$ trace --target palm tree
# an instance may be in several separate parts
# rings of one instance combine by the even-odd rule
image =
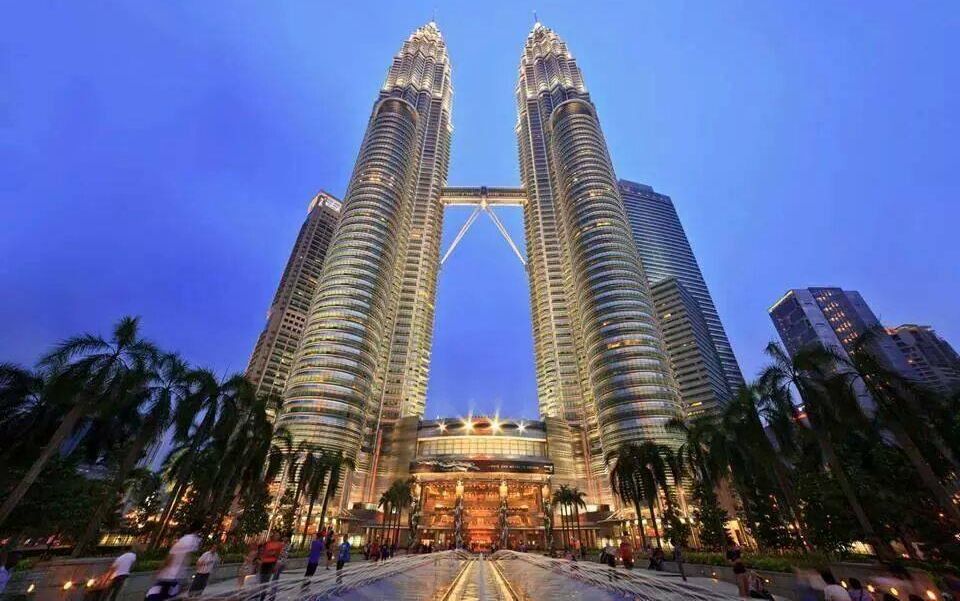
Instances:
[[[388,490],[391,500],[391,506],[396,512],[396,516],[394,519],[395,536],[393,536],[394,544],[399,545],[399,541],[401,524],[401,515],[404,509],[408,507],[412,501],[412,488],[414,480],[413,478],[395,480]]]
[[[571,488],[568,493],[568,501],[573,510],[573,519],[576,526],[577,534],[577,539],[580,547],[581,553],[585,553],[585,548],[582,536],[581,526],[579,516],[579,508],[587,509],[585,500],[586,494],[577,488]]]
[[[330,454],[327,451],[319,450],[319,463],[310,473],[309,480],[306,486],[306,492],[308,503],[308,509],[304,525],[301,546],[305,545],[307,540],[308,532],[316,500],[317,500],[331,470],[331,462],[329,458]]]
[[[566,513],[569,497],[569,486],[564,484],[559,486],[554,492],[552,498],[553,504],[559,508],[561,520],[561,527],[564,543],[564,549],[569,549],[570,545],[570,538],[568,530],[567,513]]]
[[[880,422],[894,437],[898,445],[911,463],[925,486],[956,527],[960,528],[960,511],[915,441],[913,432],[929,441],[939,440],[939,435],[929,421],[926,408],[916,402],[917,391],[914,383],[904,378],[889,367],[876,348],[880,337],[887,334],[869,331],[855,341],[848,365],[852,368],[849,374],[851,382],[859,380],[867,387],[876,405],[876,413]],[[939,445],[935,445],[940,454],[940,458],[956,466],[956,462],[946,445],[941,440]]]
[[[386,544],[390,536],[389,533],[391,531],[392,515],[396,500],[394,491],[391,487],[381,495],[378,505],[378,507],[383,509],[383,527],[382,544]]]
[[[159,544],[168,525],[171,516],[179,504],[191,478],[191,473],[201,454],[215,440],[225,441],[230,439],[236,425],[238,400],[250,390],[249,382],[239,373],[221,382],[211,370],[199,369],[188,374],[189,391],[179,404],[174,413],[174,438],[181,442],[180,459],[177,463],[177,469],[172,474],[173,487],[153,539],[154,547]]]
[[[325,488],[319,521],[322,525],[325,521],[329,501],[336,495],[341,480],[341,476],[345,470],[354,469],[354,460],[344,456],[343,451],[338,451],[335,453],[328,452],[326,459],[329,469],[329,477]]]
[[[644,501],[644,490],[640,482],[640,476],[641,470],[646,468],[638,463],[635,445],[625,445],[609,455],[608,462],[613,460],[613,466],[610,471],[611,486],[615,495],[625,504],[632,504],[635,510],[637,522],[643,548],[647,548],[647,541],[643,525],[643,517],[640,504]]]
[[[0,363],[0,471],[5,471],[8,459],[29,440],[31,442],[38,436],[43,436],[46,429],[42,425],[57,416],[55,405],[47,400],[47,383],[42,372],[30,370],[11,363]]]
[[[0,525],[2,525],[36,480],[47,464],[77,427],[83,418],[108,412],[124,399],[116,398],[130,371],[142,369],[157,352],[153,345],[139,336],[139,318],[124,317],[114,326],[110,340],[89,333],[65,340],[41,360],[40,367],[48,372],[49,378],[59,381],[63,379],[77,383],[77,393],[61,399],[68,408],[51,436],[25,475],[0,505]]]
[[[135,377],[142,380],[141,386],[137,386],[138,395],[132,395],[132,403],[140,418],[135,437],[130,441],[115,473],[112,486],[108,490],[108,494],[114,497],[122,496],[127,481],[147,447],[159,438],[170,424],[175,409],[188,390],[187,378],[188,370],[187,364],[177,354],[169,353],[156,356],[143,372],[138,372]],[[99,504],[89,522],[86,530],[75,545],[72,556],[79,557],[94,540],[108,509],[113,507],[113,503],[109,501]]]
[[[796,389],[804,403],[804,410],[824,460],[845,497],[866,538],[873,543],[882,557],[891,557],[895,556],[888,543],[877,534],[837,454],[833,440],[835,432],[841,428],[840,424],[862,417],[859,408],[852,410],[844,398],[830,395],[831,386],[826,374],[835,364],[835,355],[820,347],[813,347],[799,351],[792,357],[777,343],[770,343],[765,350],[773,362],[760,374],[760,385],[781,398],[789,398],[791,387]]]

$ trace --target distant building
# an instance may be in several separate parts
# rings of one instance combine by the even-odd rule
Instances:
[[[340,201],[321,190],[310,202],[307,217],[302,226],[282,276],[274,299],[268,312],[267,323],[256,344],[246,374],[255,387],[258,394],[283,394],[290,368],[301,337],[314,293],[321,274],[327,250],[340,216]]]
[[[917,379],[926,386],[941,393],[949,393],[960,389],[960,357],[947,341],[942,338],[929,326],[907,324],[886,330],[915,372]]]
[[[683,336],[675,335],[680,321],[668,325],[676,332],[673,336],[667,336],[667,348],[688,415],[694,415],[723,406],[744,384],[743,376],[694,254],[670,197],[656,192],[650,186],[620,179],[619,186],[634,239],[639,251],[648,282],[653,289],[673,278],[676,283],[660,287],[661,298],[656,303],[662,321],[664,314],[661,305],[667,302],[665,295],[672,295],[674,302],[682,302],[684,311],[691,321],[682,328],[688,333]],[[685,345],[689,335],[698,345],[694,353]],[[715,360],[720,361],[722,381],[715,379]],[[706,327],[707,337],[703,336],[701,324]],[[693,360],[699,361],[695,368],[690,364]]]
[[[789,354],[794,355],[801,350],[819,344],[843,358],[848,359],[859,337],[869,331],[881,328],[880,322],[859,293],[832,287],[791,289],[769,309],[770,316]],[[891,368],[906,377],[915,378],[914,372],[890,337],[880,336],[873,345],[873,349],[878,352]],[[868,409],[875,405],[861,382],[854,384],[861,404]]]
[[[729,400],[731,393],[726,379],[722,363],[699,305],[696,300],[677,278],[671,277],[652,286],[651,290],[677,384],[689,418],[717,412]]]

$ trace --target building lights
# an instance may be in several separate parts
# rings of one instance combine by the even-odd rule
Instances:
[[[64,583],[63,588],[64,591],[69,590],[73,587],[73,581],[69,580]]]

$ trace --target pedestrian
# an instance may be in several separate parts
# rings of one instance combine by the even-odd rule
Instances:
[[[272,580],[277,581],[280,577],[282,572],[285,568],[289,555],[292,535],[288,532],[281,537],[281,541],[283,545],[278,557],[277,564],[272,576]]]
[[[385,541],[380,547],[380,559],[385,562],[390,556],[390,544]]]
[[[369,559],[375,561],[379,561],[380,557],[380,546],[378,541],[374,540],[370,548]]]
[[[631,570],[634,563],[632,546],[630,544],[627,539],[622,539],[619,550],[621,559],[625,568]]]
[[[341,543],[338,547],[336,568],[337,574],[337,584],[342,583],[342,571],[344,564],[350,561],[350,555],[351,547],[346,535],[344,535]]]
[[[192,597],[201,595],[205,589],[209,581],[210,576],[212,572],[220,562],[220,558],[217,552],[217,545],[214,544],[198,558],[194,575],[188,592],[188,596]]]
[[[104,585],[98,596],[99,599],[105,599],[108,601],[115,601],[125,582],[129,576],[132,568],[137,558],[132,549],[128,547],[124,553],[115,558],[107,572],[101,578]]]
[[[765,581],[757,572],[750,570],[748,574],[749,576],[749,590],[750,598],[766,599],[770,601],[774,601],[774,596],[767,590]]]
[[[11,576],[12,566],[8,567],[7,565],[8,559],[8,553],[5,551],[0,553],[0,596],[2,596]]]
[[[332,526],[327,528],[327,532],[324,540],[326,556],[326,569],[329,571],[332,560],[335,544],[335,534]]]
[[[849,596],[852,601],[875,601],[874,596],[864,588],[860,580],[856,578],[850,578],[849,585]]]
[[[285,545],[278,533],[273,533],[270,538],[263,546],[260,552],[259,581],[262,584],[269,582],[272,578]]]
[[[822,570],[820,573],[821,577],[826,585],[823,590],[824,597],[824,601],[850,601],[851,597],[845,588],[838,584],[834,576],[830,570]]]
[[[325,550],[323,533],[318,532],[311,544],[308,556],[305,577],[313,577],[315,573],[321,558]]]
[[[260,547],[257,543],[250,543],[246,554],[238,570],[238,588],[241,588],[248,584],[248,579],[253,580],[258,568]]]
[[[750,598],[750,588],[749,577],[746,566],[741,558],[736,558],[733,563],[733,571],[738,589],[739,596],[742,598]]]
[[[617,550],[611,542],[607,544],[604,548],[604,555],[605,563],[611,568],[615,568],[617,559]]]
[[[188,533],[181,537],[171,548],[161,569],[157,572],[155,581],[147,592],[146,601],[165,601],[180,594],[180,579],[184,566],[188,563],[190,555],[200,547],[200,538],[198,534],[203,526],[202,522],[196,520],[188,529]]]

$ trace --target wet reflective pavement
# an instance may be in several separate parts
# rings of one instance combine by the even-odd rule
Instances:
[[[490,557],[474,556],[461,551],[448,551],[425,555],[400,556],[381,562],[353,561],[341,572],[327,571],[314,578],[306,579],[290,574],[273,583],[237,590],[227,584],[214,586],[201,598],[205,601],[543,601],[702,601],[737,599],[735,589],[730,585],[705,579],[692,579],[685,583],[677,576],[643,570],[614,569],[591,561],[576,562],[527,553],[501,551]]]

